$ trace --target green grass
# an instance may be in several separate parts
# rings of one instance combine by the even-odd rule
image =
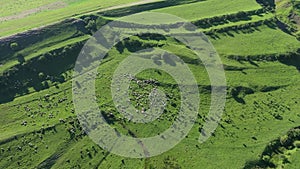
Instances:
[[[286,165],[285,164],[285,168],[290,169],[297,169],[299,166],[299,161],[300,153],[299,148],[297,151],[293,153],[289,160],[290,160],[291,163],[290,163]]]
[[[221,123],[225,128],[219,127],[216,132],[216,136],[211,138],[206,143],[199,145],[197,141],[199,134],[197,124],[192,130],[186,139],[170,151],[159,156],[145,160],[124,159],[126,167],[133,166],[137,168],[143,168],[145,165],[160,168],[164,166],[163,160],[169,156],[175,158],[179,165],[185,168],[196,168],[201,165],[207,168],[216,168],[224,166],[231,168],[241,168],[247,160],[256,159],[258,155],[262,152],[266,144],[300,122],[296,112],[299,106],[294,104],[294,100],[299,99],[298,87],[299,77],[297,80],[289,82],[289,87],[283,88],[279,90],[265,93],[259,92],[252,95],[248,95],[244,98],[247,104],[242,105],[233,99],[227,99],[227,107]],[[55,94],[51,93],[61,91],[70,86],[70,83],[60,85],[60,89],[55,88],[19,98],[11,103],[1,105],[1,110],[6,110],[7,114],[3,116],[3,119],[11,119],[11,121],[3,121],[0,126],[8,126],[2,128],[1,137],[2,139],[21,132],[20,129],[24,132],[39,129],[43,123],[51,125],[57,123],[59,118],[65,118],[72,115],[69,110],[71,109],[70,104],[67,111],[64,110],[65,105],[70,101],[70,89],[67,90],[67,95],[62,92]],[[97,147],[99,153],[94,155],[90,160],[86,153],[86,149],[92,150],[91,146],[97,146],[85,136],[83,139],[79,139],[64,147],[64,153],[57,161],[53,168],[61,166],[71,167],[79,164],[83,166],[89,165],[94,166],[104,158],[101,149]],[[228,82],[230,86],[245,84],[244,82],[238,83],[242,79],[249,79],[248,83],[252,80],[251,75],[257,76],[257,82],[251,82],[255,85],[262,85],[264,81],[265,76],[273,76],[267,70],[272,70],[287,78],[280,81],[285,82],[289,76],[293,76],[297,77],[298,73],[294,68],[277,63],[271,63],[259,64],[260,68],[251,68],[247,73],[246,77],[241,77],[231,72],[227,72]],[[51,109],[52,112],[60,111],[59,115],[46,122],[48,112],[44,117],[22,117],[23,112],[22,108],[27,105],[32,109],[33,113],[38,108],[37,104],[40,103],[47,106],[47,102],[37,100],[30,101],[33,99],[43,97],[46,93],[51,94],[52,102],[60,98],[67,96],[68,100],[60,105],[56,108]],[[45,138],[46,143],[36,142],[39,146],[39,152],[49,152],[42,156],[38,154],[39,158],[33,160],[27,167],[31,167],[42,161],[39,159],[44,158],[51,154],[50,150],[56,149],[59,144],[50,144],[51,139],[56,139],[62,141],[61,145],[65,142],[64,138],[69,134],[64,133],[65,128],[57,127],[58,133],[51,134],[51,137]],[[120,161],[124,158],[109,154],[101,164],[99,168],[105,168],[109,166],[116,168],[123,164]],[[116,62],[109,61],[100,69],[103,78],[108,78],[111,73],[108,68],[114,67]],[[130,124],[126,124],[146,135],[152,133],[146,128],[141,128]],[[202,94],[202,110],[207,108],[208,95]],[[15,141],[0,146],[1,148],[10,146],[14,148],[19,144],[19,141]],[[278,111],[284,118],[280,121],[275,119],[271,113]],[[19,104],[26,101],[19,110],[11,104]],[[20,122],[28,120],[28,127],[20,126]],[[13,155],[17,157],[27,152],[31,155],[31,152],[25,151],[17,155]],[[282,98],[293,98],[293,100],[289,100],[282,101]],[[47,142],[50,149],[46,150],[44,147]],[[258,102],[258,107],[254,108],[254,101]],[[251,67],[250,63],[244,63],[244,66]],[[32,126],[33,120],[37,122],[36,126]],[[81,150],[83,151],[84,157],[80,158]],[[226,119],[232,119],[230,123],[225,122]],[[24,159],[25,164],[29,160],[29,157]],[[232,158],[235,158],[235,163],[230,162]],[[287,119],[294,119],[294,124]],[[250,138],[254,136],[257,138],[257,141]],[[294,90],[292,96],[288,91]],[[8,163],[9,164],[16,163],[18,160]],[[284,70],[285,71],[278,71],[278,67]],[[109,81],[98,80],[105,82],[109,85]],[[101,90],[101,94],[108,92]],[[192,163],[187,163],[184,161],[192,161]],[[19,131],[14,129],[19,127]],[[244,143],[248,147],[243,147]],[[103,87],[106,84],[101,83]],[[284,107],[288,106],[290,110]],[[13,114],[9,112],[18,112]],[[196,148],[198,144],[200,149]],[[180,155],[184,152],[184,156]],[[67,160],[71,160],[70,164]],[[106,69],[106,72],[101,71]],[[234,78],[239,77],[239,79]]]
[[[8,138],[10,136],[14,135],[33,131],[34,129],[38,129],[42,127],[42,126],[53,125],[58,123],[59,118],[66,118],[71,115],[71,109],[70,105],[71,97],[70,99],[71,94],[68,89],[67,94],[64,93],[64,90],[69,88],[63,87],[66,85],[71,83],[67,83],[59,89],[52,87],[46,90],[40,92],[36,92],[15,99],[15,101],[7,104],[1,104],[1,110],[9,110],[1,112],[3,118],[0,123],[1,123],[1,134],[0,136],[1,140]],[[69,100],[61,104],[61,106],[56,108],[52,107],[51,111],[46,107],[49,103],[43,99],[46,94],[52,95],[53,99],[58,98],[62,98],[67,97]],[[32,111],[24,112],[24,106],[28,106],[31,110],[39,109],[38,103],[46,106],[39,110],[43,112],[36,112]],[[27,121],[28,125],[26,127],[22,127],[21,123],[24,121]],[[50,113],[54,113],[54,118],[47,118]],[[47,113],[42,117],[39,113]],[[57,111],[60,112],[57,115]],[[11,111],[14,112],[16,113],[11,113]]]
[[[241,25],[251,23],[265,20],[273,18],[275,16],[271,13],[265,13],[261,15],[253,15],[249,17],[252,17],[248,20],[243,20],[235,22],[229,22],[225,24],[220,24],[213,26],[209,28],[203,29],[198,29],[201,31],[207,31],[213,29],[219,29],[229,27]]]
[[[215,135],[203,144],[198,144],[199,130],[204,119],[199,118],[189,134],[183,141],[171,150],[161,155],[152,158],[139,160],[120,157],[109,153],[101,149],[86,136],[70,139],[67,131],[68,125],[59,125],[59,119],[65,119],[76,114],[71,113],[72,107],[70,81],[60,84],[58,88],[54,87],[17,98],[12,102],[0,105],[2,119],[0,140],[19,134],[25,133],[27,139],[39,146],[37,155],[28,146],[28,141],[24,146],[21,142],[22,138],[4,144],[0,144],[0,148],[6,149],[10,146],[14,149],[20,146],[27,148],[21,152],[11,153],[5,151],[0,165],[10,168],[18,166],[18,159],[22,158],[21,166],[31,168],[38,165],[44,160],[54,154],[62,154],[54,162],[53,168],[67,168],[79,166],[86,167],[113,168],[128,167],[143,168],[147,167],[162,168],[167,165],[164,161],[170,157],[172,162],[184,168],[198,168],[202,166],[206,168],[242,168],[246,161],[256,159],[268,143],[299,123],[299,105],[294,102],[300,99],[299,89],[298,85],[300,80],[298,71],[293,67],[277,62],[257,62],[257,66],[244,62],[230,61],[223,58],[225,64],[246,68],[242,71],[226,71],[227,81],[229,88],[239,86],[248,87],[254,90],[254,94],[241,94],[240,97],[244,100],[245,104],[238,103],[229,93],[226,108],[220,124],[224,127],[218,127]],[[110,98],[110,79],[114,69],[129,53],[126,48],[121,56],[116,49],[112,49],[105,62],[99,69],[99,73],[96,83],[97,97],[100,105],[107,105],[101,108],[120,116],[115,111]],[[127,130],[122,127],[122,122],[138,136],[145,136],[154,135],[153,131],[163,131],[166,127],[176,109],[168,107],[169,113],[163,120],[145,125],[137,125],[129,122],[115,121],[114,127],[127,134]],[[192,52],[168,38],[168,46],[163,47],[174,53],[193,58]],[[189,66],[196,77],[199,85],[208,85],[206,70],[202,66],[189,64]],[[160,75],[149,70],[140,73],[137,78],[153,78],[165,83],[174,83],[173,79],[164,73]],[[57,132],[49,132],[44,134],[44,140],[34,139],[35,135],[26,134],[49,125],[57,125]],[[200,109],[200,114],[204,116],[209,108],[210,97],[208,93],[200,93],[201,98]],[[277,90],[266,92],[258,91],[261,86],[282,86]],[[56,103],[60,98],[66,98],[67,100],[49,109],[45,108],[47,105]],[[162,88],[168,93],[173,93],[176,99],[176,90],[166,86]],[[283,120],[274,119],[274,113],[278,113],[282,116]],[[132,84],[136,92],[145,92],[141,88],[137,88]],[[49,102],[43,99],[46,94],[50,94]],[[22,121],[27,121],[27,126],[21,126]],[[29,107],[31,111],[24,111],[24,107]],[[44,116],[38,116],[42,112],[46,112]],[[49,118],[49,114],[53,114],[54,118]],[[89,151],[93,157],[87,156]],[[176,102],[172,97],[171,102]],[[231,163],[234,158],[236,163]],[[32,154],[25,157],[24,154]],[[38,106],[43,104],[43,108]],[[57,140],[54,145],[53,140]],[[13,160],[9,160],[13,155]],[[47,144],[48,149],[44,148]],[[254,136],[257,140],[252,139]],[[95,147],[96,151],[91,147]]]
[[[0,12],[0,17],[9,16],[18,14],[27,10],[35,9],[35,8],[50,4],[54,2],[59,2],[56,0],[46,0],[42,1],[30,0],[20,0],[14,1],[4,0],[0,2],[1,7]]]
[[[26,62],[23,66],[27,68],[15,72],[27,82],[26,78],[38,78],[34,76],[29,76],[33,70],[38,71],[46,69],[45,72],[56,72],[56,76],[62,75],[66,77],[65,82],[58,83],[49,81],[49,88],[38,91],[32,86],[25,86],[29,93],[17,93],[12,101],[0,104],[0,168],[166,168],[171,168],[171,164],[183,168],[197,169],[202,168],[243,168],[246,162],[256,160],[269,142],[285,134],[290,129],[300,125],[300,107],[298,103],[300,99],[298,60],[292,57],[288,58],[288,62],[278,61],[238,61],[227,58],[227,55],[249,56],[256,55],[260,56],[291,52],[299,48],[299,43],[294,36],[285,33],[276,27],[270,27],[264,25],[247,30],[230,31],[222,34],[218,33],[215,39],[210,39],[218,52],[226,68],[226,80],[228,85],[226,107],[219,125],[213,136],[206,142],[202,144],[198,143],[199,131],[203,124],[210,105],[210,91],[206,88],[210,83],[206,70],[200,63],[194,61],[196,57],[192,50],[187,48],[170,37],[160,41],[152,40],[142,40],[137,37],[131,37],[145,44],[156,45],[163,45],[162,49],[170,51],[185,60],[193,73],[199,85],[201,101],[198,117],[194,126],[186,138],[171,150],[155,157],[144,159],[131,159],[114,155],[96,145],[89,137],[82,133],[80,126],[76,121],[76,115],[73,110],[71,73],[73,68],[67,63],[78,55],[64,57],[58,51],[55,61],[47,60],[46,64],[37,59],[30,68],[30,63]],[[130,135],[129,129],[138,137],[152,136],[167,129],[177,112],[180,97],[176,83],[172,77],[164,72],[150,69],[139,73],[136,77],[141,80],[150,78],[155,79],[163,85],[157,87],[170,95],[167,104],[167,113],[161,116],[161,119],[147,124],[135,124],[126,120],[117,111],[112,101],[110,88],[112,76],[116,67],[126,57],[139,46],[125,45],[121,54],[115,47],[111,50],[98,70],[96,81],[96,95],[100,109],[108,113],[112,113],[117,117],[111,125],[126,135]],[[241,10],[253,10],[261,7],[253,1],[224,1],[208,0],[206,1],[160,9],[183,17],[190,20],[215,16],[231,13],[236,13]],[[90,35],[85,35],[74,38],[75,28],[59,28],[60,32],[54,35],[49,34],[38,42],[30,45],[20,51],[28,61],[48,52],[87,39]],[[133,81],[130,96],[132,104],[142,103],[147,106],[148,100],[147,94],[153,88],[152,84],[141,87]],[[274,15],[266,13],[260,16],[253,15],[251,20],[234,22],[211,27],[215,29],[268,19]],[[3,56],[1,71],[16,67],[16,59],[13,55],[7,58]],[[295,151],[290,157],[291,164],[286,165],[286,168],[298,168],[299,151]],[[90,9],[87,4],[94,2],[82,1],[83,11]],[[56,129],[49,129],[43,134],[39,131],[54,125]],[[137,99],[133,96],[134,92],[142,94],[143,98]],[[68,131],[71,127],[75,129],[75,136],[70,135]],[[76,6],[81,2],[75,2],[69,6]],[[32,8],[29,2],[26,9]],[[27,126],[21,125],[26,120]],[[48,94],[50,99],[44,99]],[[227,4],[227,8],[220,8]],[[60,17],[53,17],[54,21]],[[67,121],[62,124],[61,119]],[[281,120],[275,117],[282,116]],[[18,150],[19,145],[23,150]],[[112,3],[107,2],[108,6]]]
[[[94,11],[102,9],[109,7],[129,3],[138,1],[136,0],[125,0],[121,1],[117,0],[88,0],[80,1],[76,0],[76,2],[71,3],[67,6],[63,8],[52,10],[43,11],[30,15],[26,17],[14,20],[5,21],[1,22],[0,27],[0,37],[6,36],[31,29],[49,24],[69,18],[73,16],[77,16],[85,13]],[[20,10],[18,12],[24,11],[30,9],[40,6],[39,4],[36,4],[37,0],[30,0],[31,3],[27,3],[25,0],[21,0],[20,3],[14,3],[14,1],[9,1],[10,8],[16,9]],[[5,10],[3,15],[10,15],[9,10]],[[54,2],[54,0],[49,0],[46,2]],[[21,4],[21,9],[17,7]],[[68,0],[65,2],[73,2]]]
[[[285,53],[289,51],[294,51],[300,47],[299,41],[295,37],[283,32],[277,28],[270,28],[267,26],[262,26],[257,28],[259,30],[254,30],[250,33],[243,33],[243,31],[236,31],[238,32],[230,31],[229,33],[219,34],[218,33],[219,39],[211,39],[211,40],[219,54],[230,55],[238,55],[243,56],[252,55],[275,54]]]
[[[208,0],[202,2],[202,1],[190,4],[188,4],[177,6],[158,9],[156,10],[151,10],[154,12],[158,12],[172,14],[185,19],[190,20],[195,20],[203,18],[207,18],[226,14],[230,14],[235,13],[239,11],[247,11],[259,9],[262,7],[254,1],[256,0],[225,0],[221,1],[217,0]]]
[[[0,164],[1,168],[16,168],[20,167],[24,168],[31,167],[34,165],[41,163],[50,156],[58,151],[62,146],[65,147],[65,141],[67,134],[68,134],[63,125],[60,125],[56,127],[57,132],[53,131],[49,131],[44,134],[34,133],[28,134],[18,138],[5,145],[5,152],[1,152],[1,157]],[[22,147],[22,150],[17,150],[16,147]],[[11,150],[8,150],[9,146]],[[20,165],[17,165],[19,161]],[[55,137],[52,136],[55,134]],[[39,137],[42,136],[42,138]]]
[[[73,44],[77,42],[79,42],[87,40],[90,37],[88,36],[79,36],[81,37],[74,38],[67,40],[64,41],[51,46],[47,47],[40,48],[39,46],[34,46],[38,48],[28,48],[21,52],[19,53],[26,53],[26,51],[31,51],[31,53],[29,53],[24,57],[27,61],[31,59],[35,58],[41,55],[54,50],[59,49],[65,46]],[[6,70],[7,70],[12,67],[19,64],[17,58],[11,58],[11,59],[6,61],[5,64],[0,67],[0,73],[2,73]],[[35,52],[32,52],[33,51]]]

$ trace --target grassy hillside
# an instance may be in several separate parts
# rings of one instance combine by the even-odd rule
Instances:
[[[207,1],[201,1],[196,3],[188,4],[177,6],[153,10],[153,12],[169,13],[183,18],[189,20],[194,20],[211,17],[220,15],[229,14],[235,13],[241,11],[247,11],[254,10],[262,8],[260,5],[255,2],[255,0],[225,0],[221,1],[215,0],[209,0]]]
[[[68,5],[64,8],[36,13],[25,18],[0,23],[0,31],[10,27],[12,31],[4,31],[3,36],[23,30],[14,28],[19,24],[23,25],[30,20],[36,18],[26,29],[38,26],[43,16],[54,13],[53,17],[43,20],[44,24],[70,17],[74,14],[81,14],[73,19],[68,19],[42,29],[34,30],[6,38],[0,39],[0,73],[0,168],[98,168],[102,169],[111,168],[186,168],[190,169],[209,168],[299,168],[299,145],[300,103],[300,73],[300,44],[295,34],[283,29],[278,13],[273,13],[269,3],[258,3],[254,0],[238,1],[226,0],[222,1],[212,0],[200,1],[194,0],[180,1],[174,0],[135,5],[107,11],[84,14],[86,12],[133,1],[98,1],[101,7],[92,5],[95,1],[64,0]],[[137,124],[125,119],[116,109],[112,101],[110,88],[112,75],[121,61],[135,51],[149,47],[162,48],[175,54],[185,61],[197,80],[201,99],[199,113],[196,123],[185,139],[169,151],[155,157],[140,159],[126,158],[112,154],[94,143],[86,134],[76,117],[72,97],[72,75],[75,61],[84,43],[99,28],[110,20],[129,14],[143,11],[153,11],[170,13],[192,21],[201,30],[205,32],[220,55],[225,70],[227,85],[227,97],[225,110],[217,130],[207,142],[200,144],[198,139],[209,109],[211,98],[211,84],[204,66],[195,56],[194,52],[173,38],[154,35],[136,36],[124,40],[111,50],[99,68],[96,80],[96,90],[97,102],[102,114],[112,127],[125,135],[137,137],[147,137],[162,132],[170,126],[176,116],[180,103],[179,89],[174,79],[165,72],[151,69],[143,71],[136,76],[131,84],[130,96],[132,104],[141,109],[149,104],[148,93],[155,87],[167,93],[166,113],[156,120],[148,124]],[[30,0],[24,5],[24,1],[13,2],[4,0],[0,5],[5,4],[8,9],[3,9],[0,18],[55,2],[51,0],[36,3]],[[9,9],[23,6],[14,13]],[[149,78],[154,79],[155,83],[146,83]]]
[[[61,0],[63,1],[53,0],[40,1],[32,0],[25,0],[11,1],[5,0],[1,1],[0,22],[0,37],[6,36],[31,29],[37,27],[44,26],[51,23],[56,22],[72,17],[99,10],[103,10],[109,7],[137,2],[137,0],[121,0],[123,1],[115,0],[83,0],[85,1],[77,0]],[[145,1],[146,4],[149,1]]]
[[[289,52],[296,51],[299,47],[299,41],[293,36],[283,32],[275,25],[271,27],[267,25],[262,25],[264,26],[255,27],[250,30],[245,30],[229,31],[218,35],[218,37],[212,39],[212,43],[216,46],[217,51],[221,54],[229,55],[229,54],[241,56],[270,54],[274,55],[279,54],[283,54]]]

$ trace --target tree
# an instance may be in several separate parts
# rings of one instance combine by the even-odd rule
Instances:
[[[91,31],[96,31],[97,30],[97,26],[95,21],[94,20],[90,20],[86,26],[86,30],[87,29]]]
[[[18,43],[14,42],[10,44],[10,48],[15,51],[16,51],[20,48],[19,47]]]
[[[297,41],[298,40],[300,40],[300,33],[296,34]],[[297,53],[300,53],[300,49],[299,52]]]
[[[18,53],[17,58],[19,63],[22,64],[25,62],[25,59],[23,55],[19,54]]]
[[[45,74],[42,72],[41,71],[38,75],[40,79],[44,79],[45,78]]]
[[[167,156],[164,160],[164,167],[162,168],[167,169],[181,169],[181,167],[178,163],[174,158],[168,156],[168,158]]]
[[[236,14],[237,19],[242,19],[246,17],[247,17],[247,13],[243,11],[241,11]]]

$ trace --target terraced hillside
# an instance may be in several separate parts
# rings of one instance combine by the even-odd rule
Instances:
[[[24,14],[30,10],[44,5],[59,2],[54,0],[40,2],[31,0],[25,6],[12,13],[8,6],[22,4],[4,0],[0,3],[1,9],[0,20],[0,36],[7,36],[0,39],[0,114],[0,168],[104,168],[173,168],[186,168],[190,169],[213,168],[299,168],[300,114],[300,46],[297,23],[290,19],[286,20],[286,14],[283,8],[287,2],[295,15],[299,6],[297,1],[266,1],[244,0],[180,0],[142,1],[103,1],[100,7],[92,5],[97,1],[64,0],[68,5],[63,8],[34,14],[21,19],[18,14]],[[87,135],[76,116],[72,96],[72,74],[78,54],[85,43],[97,29],[111,21],[127,15],[147,11],[166,13],[176,15],[190,21],[206,34],[220,56],[225,70],[227,85],[227,97],[225,110],[217,129],[206,143],[201,144],[197,141],[209,110],[211,98],[211,84],[204,66],[192,50],[173,38],[154,34],[136,35],[126,39],[116,45],[108,54],[99,68],[96,79],[97,103],[106,121],[119,132],[132,137],[148,137],[163,132],[172,124],[180,106],[179,88],[173,78],[164,71],[149,69],[138,74],[132,80],[130,93],[131,103],[139,109],[146,109],[149,103],[148,95],[153,88],[157,88],[168,94],[165,113],[158,119],[148,124],[138,124],[124,118],[116,109],[111,97],[110,85],[114,70],[124,58],[137,51],[151,47],[167,50],[175,54],[185,61],[193,73],[198,84],[201,99],[199,113],[195,124],[185,139],[169,151],[155,157],[139,159],[126,158],[113,154],[94,143]],[[23,32],[26,29],[37,27],[46,23],[51,25]],[[52,17],[44,18],[57,11],[65,11]],[[30,25],[17,28],[30,20],[34,22]],[[11,21],[1,21],[1,18],[11,16]],[[157,57],[158,62],[164,62],[162,58]],[[115,6],[121,4],[131,4],[123,6]]]

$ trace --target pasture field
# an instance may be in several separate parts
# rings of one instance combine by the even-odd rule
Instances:
[[[229,22],[222,24],[218,24],[208,28],[202,29],[204,28],[200,28],[201,31],[207,31],[212,29],[216,29],[216,30],[224,28],[229,27],[237,26],[251,23],[262,21],[270,19],[274,17],[272,13],[264,13],[266,14],[255,15],[249,16],[249,19],[242,20],[234,22],[227,21]]]
[[[218,35],[217,39],[210,39],[215,46],[219,54],[234,55],[241,55],[241,56],[265,54],[282,54],[291,51],[296,51],[299,47],[299,41],[293,36],[283,32],[277,27],[270,28],[266,25],[255,28],[251,28],[253,29],[249,31],[231,31]]]
[[[287,168],[293,169],[297,169],[298,167],[297,163],[299,162],[298,156],[299,157],[300,156],[299,153],[300,151],[298,151],[300,150],[296,151],[294,155],[293,155],[291,159],[291,163],[287,165]]]
[[[160,9],[152,10],[154,12],[158,12],[172,14],[191,21],[200,19],[204,18],[208,18],[221,15],[228,14],[236,13],[240,11],[247,11],[256,10],[261,8],[261,6],[254,1],[256,0],[226,0],[222,1],[214,0],[210,0],[206,1],[202,1],[190,4],[186,4],[178,6],[169,7]]]
[[[5,0],[0,3],[4,5],[1,5],[0,18],[0,37],[6,36],[17,33],[26,31],[30,29],[47,25],[56,22],[61,21],[68,18],[81,15],[86,13],[104,9],[109,7],[131,3],[139,1],[137,0],[121,0],[123,1],[115,0],[83,0],[85,1],[77,0],[61,0],[63,1],[53,0],[40,1],[32,0],[27,0],[9,1]],[[15,9],[17,10],[10,10]]]
[[[228,95],[227,106],[221,123],[222,127],[218,127],[214,137],[204,144],[199,144],[197,140],[199,133],[199,124],[195,125],[186,139],[170,151],[154,158],[139,160],[125,159],[102,150],[90,140],[87,136],[78,134],[75,139],[71,139],[67,130],[73,125],[67,122],[60,124],[60,119],[76,118],[72,113],[71,90],[71,82],[60,83],[59,88],[54,87],[17,98],[14,102],[1,104],[2,115],[1,130],[1,139],[6,139],[16,135],[18,139],[1,145],[5,152],[2,156],[1,166],[12,168],[18,166],[18,161],[23,166],[31,167],[41,163],[50,156],[64,152],[55,161],[54,168],[65,167],[86,166],[105,168],[110,167],[117,168],[123,165],[141,168],[147,166],[151,166],[155,168],[161,168],[165,166],[164,160],[171,158],[172,162],[184,168],[197,168],[201,166],[208,168],[216,168],[224,166],[231,168],[242,168],[247,161],[257,159],[269,141],[274,139],[299,123],[298,104],[294,104],[294,100],[299,100],[298,85],[299,81],[298,72],[295,68],[277,62],[257,63],[258,67],[246,62],[242,63],[231,61],[232,65],[243,67],[244,71],[226,71],[229,86],[233,90],[240,86],[253,90],[254,94],[247,94],[242,92],[237,96]],[[97,80],[99,92],[99,105],[109,103],[106,107],[109,111],[113,110],[113,105],[110,105],[109,95],[106,86],[110,84],[108,80],[112,73],[111,68],[118,64],[117,58],[104,64],[99,70],[100,74]],[[151,125],[147,127],[141,127],[126,122],[127,126],[139,136],[152,135]],[[209,104],[209,94],[200,93],[202,99],[200,114],[204,116]],[[263,87],[270,87],[274,85],[283,86],[273,91],[263,92]],[[28,134],[34,131],[53,126],[57,129],[47,129],[45,133]],[[194,71],[201,80],[206,76],[199,67]],[[9,147],[16,148],[22,146],[22,151],[11,153],[5,149]],[[164,130],[166,122],[158,120],[157,125]],[[282,120],[275,119],[276,112],[283,116]],[[118,128],[121,121],[116,120],[114,126]],[[47,105],[54,105],[58,103],[57,107],[47,108]],[[145,72],[140,74],[140,78],[149,74]],[[34,145],[38,147],[37,153],[35,153]],[[26,126],[21,125],[24,121],[28,122]],[[45,95],[50,95],[49,99],[45,100]],[[236,162],[232,163],[231,158],[235,158]],[[279,74],[278,78],[274,78],[274,74]],[[21,154],[33,154],[25,157]],[[65,100],[59,104],[60,98]],[[89,157],[88,152],[92,153],[92,157]],[[283,98],[293,98],[283,101]],[[34,144],[33,149],[28,145]],[[164,89],[170,92],[168,87]],[[180,156],[182,152],[186,156]],[[257,80],[253,81],[254,75]],[[22,144],[20,140],[25,140]],[[54,145],[52,140],[56,140]],[[293,94],[289,93],[292,89]],[[125,164],[120,161],[124,160]],[[39,138],[41,134],[43,138]]]
[[[209,0],[161,1],[144,5],[137,4],[119,9],[119,5],[143,1],[131,0],[124,1],[64,0],[65,8],[41,11],[22,18],[0,22],[0,36],[4,36],[56,22],[54,25],[6,39],[0,39],[0,116],[0,168],[37,168],[42,169],[59,168],[91,168],[108,169],[130,168],[163,169],[242,168],[246,169],[265,168],[282,168],[299,169],[300,152],[299,144],[300,138],[300,103],[300,44],[294,32],[284,29],[279,22],[278,13],[253,0]],[[148,109],[149,101],[148,96],[152,89],[157,88],[167,94],[166,109],[158,119],[146,124],[135,123],[125,118],[117,110],[111,96],[111,80],[115,70],[124,59],[134,52],[151,47],[167,50],[181,58],[192,72],[198,84],[200,97],[199,114],[189,134],[177,145],[169,151],[154,157],[138,159],[127,158],[112,154],[95,143],[87,135],[78,120],[74,109],[72,91],[73,69],[78,55],[82,47],[95,31],[109,21],[130,13],[143,12],[139,10],[168,13],[193,21],[207,20],[210,24],[205,28],[199,27],[207,36],[220,56],[225,71],[227,87],[226,106],[216,131],[206,142],[199,144],[198,139],[210,108],[211,95],[211,84],[205,67],[192,50],[173,38],[156,35],[136,35],[124,40],[109,51],[98,70],[95,82],[96,100],[103,116],[115,130],[125,135],[135,137],[149,137],[165,131],[173,122],[181,105],[179,88],[174,78],[164,71],[148,69],[137,74],[131,81],[129,93],[130,102],[139,110]],[[49,0],[36,2],[32,0],[22,0],[14,1],[2,0],[0,4],[6,7],[0,9],[0,18],[14,15],[59,1]],[[162,57],[151,51],[145,59],[152,59],[162,63],[167,63]],[[108,12],[104,13],[97,10],[113,7]],[[224,16],[235,18],[234,20],[221,20]],[[242,11],[245,16],[236,17]],[[250,12],[263,9],[258,13]],[[155,83],[148,83],[150,78]],[[71,17],[74,18],[58,22]]]

